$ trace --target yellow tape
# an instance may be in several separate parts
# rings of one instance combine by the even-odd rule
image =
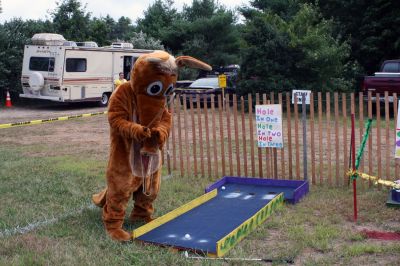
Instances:
[[[196,207],[208,201],[213,198],[217,195],[217,189],[215,189],[205,194],[180,207],[154,220],[149,223],[138,228],[132,232],[133,239],[134,238],[136,238],[164,224]]]
[[[15,127],[20,126],[35,125],[45,123],[60,121],[62,121],[79,118],[96,116],[97,115],[107,114],[108,112],[109,111],[105,111],[103,112],[90,113],[75,115],[58,117],[56,118],[52,118],[40,120],[36,120],[19,122],[0,124],[0,129]]]
[[[400,184],[396,184],[395,182],[387,180],[383,180],[378,177],[369,175],[364,173],[358,173],[359,176],[364,179],[373,181],[375,185],[380,184],[385,186],[392,187],[396,189],[400,189]]]

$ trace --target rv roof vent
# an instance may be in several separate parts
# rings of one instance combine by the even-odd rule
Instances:
[[[39,45],[64,45],[62,44],[66,41],[63,36],[59,34],[47,33],[40,33],[36,34],[33,34],[35,35],[31,38],[32,44]]]
[[[65,41],[63,44],[63,46],[67,46],[76,47],[77,46],[76,42],[72,41]]]
[[[133,45],[132,43],[118,42],[114,42],[116,43],[112,43],[111,47],[113,48],[126,49],[133,49]]]
[[[80,47],[87,47],[94,48],[98,47],[97,43],[92,41],[87,41],[85,42],[77,42],[76,45]]]

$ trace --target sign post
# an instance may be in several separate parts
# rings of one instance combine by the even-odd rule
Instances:
[[[400,101],[399,99],[398,106],[397,122],[396,127],[396,138],[395,153],[395,157],[396,159],[400,158]]]
[[[307,112],[306,107],[306,95],[302,94],[302,114],[303,134],[303,166],[304,180],[308,180],[307,158],[307,128],[306,123],[307,125],[306,112]]]
[[[222,94],[223,108],[225,108],[225,89],[227,86],[227,76],[224,74],[222,74],[218,76],[219,87],[222,88]]]
[[[352,170],[354,173],[357,169],[356,167],[356,163],[355,142],[355,116],[353,112],[351,115],[351,160]],[[358,213],[357,206],[357,187],[356,178],[353,178],[353,197],[354,217],[354,221],[357,222],[357,218]]]

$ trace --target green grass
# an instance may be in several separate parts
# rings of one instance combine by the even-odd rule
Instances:
[[[57,221],[23,234],[13,234],[9,236],[0,236],[0,265],[181,265],[202,264],[207,265],[224,264],[224,262],[207,261],[199,262],[187,260],[182,255],[165,248],[137,243],[121,244],[113,242],[105,234],[101,218],[101,208],[88,208],[91,195],[104,186],[108,151],[87,144],[76,147],[61,142],[56,144],[34,143],[23,145],[10,141],[0,145],[0,232],[59,217]],[[379,191],[376,187],[359,189],[359,220],[356,225],[352,220],[352,192],[350,188],[330,188],[326,186],[313,186],[309,195],[297,205],[285,205],[229,252],[228,257],[269,258],[278,260],[293,259],[300,265],[355,264],[397,264],[400,250],[400,242],[383,242],[366,239],[358,232],[365,226],[374,230],[400,231],[399,210],[385,207],[387,189]],[[181,177],[177,170],[171,177],[162,180],[160,195],[155,202],[156,216],[163,215],[202,194],[207,185],[219,178],[210,179],[188,175]],[[17,138],[30,131],[29,126],[17,131],[1,131],[2,135],[13,135]],[[125,223],[125,228],[131,230],[141,225]],[[127,215],[132,207],[130,202]],[[51,130],[42,134],[52,134]],[[54,127],[63,125],[54,123]],[[249,265],[244,262],[238,265]],[[163,176],[167,176],[164,169]]]
[[[27,157],[22,155],[23,149],[9,146],[0,148],[0,178],[2,185],[0,189],[0,200],[2,204],[0,211],[0,233],[18,226],[23,227],[30,223],[47,220],[56,217],[64,217],[56,223],[40,227],[36,230],[23,235],[17,234],[11,236],[0,238],[0,265],[23,265],[64,264],[68,265],[87,264],[127,264],[148,265],[148,263],[160,265],[170,265],[186,263],[180,254],[172,253],[167,249],[151,246],[143,246],[137,243],[133,243],[124,245],[113,242],[105,234],[101,219],[101,208],[84,208],[82,212],[75,213],[83,206],[87,206],[91,195],[105,184],[104,174],[107,161],[97,161],[82,157],[78,158],[69,156],[51,157]],[[203,179],[195,179],[190,182],[185,182],[175,177],[163,181],[162,190],[156,202],[156,215],[161,215],[189,201],[203,193],[203,189],[210,181]],[[125,224],[126,228],[132,230],[140,224]]]
[[[382,254],[386,253],[399,254],[400,250],[400,244],[385,246],[387,245],[382,245],[362,243],[358,243],[350,246],[346,249],[343,252],[346,257],[352,257],[373,254]]]
[[[17,226],[24,226],[30,222],[41,220],[46,217],[58,216],[77,207],[89,202],[89,196],[93,191],[94,186],[99,188],[104,179],[104,162],[101,162],[88,159],[84,160],[67,156],[53,157],[31,157],[23,156],[18,149],[9,149],[5,147],[0,147],[0,173],[2,184],[0,187],[0,199],[4,206],[0,210],[0,230]]]

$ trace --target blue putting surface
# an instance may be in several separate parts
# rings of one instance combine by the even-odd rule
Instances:
[[[216,243],[231,232],[245,221],[254,215],[270,201],[280,193],[284,192],[285,196],[293,194],[293,188],[287,187],[262,186],[250,184],[246,184],[226,183],[225,185],[218,188],[218,195],[214,198],[170,221],[137,238],[140,240],[157,244],[172,246],[180,248],[196,250],[206,253],[216,253]]]

